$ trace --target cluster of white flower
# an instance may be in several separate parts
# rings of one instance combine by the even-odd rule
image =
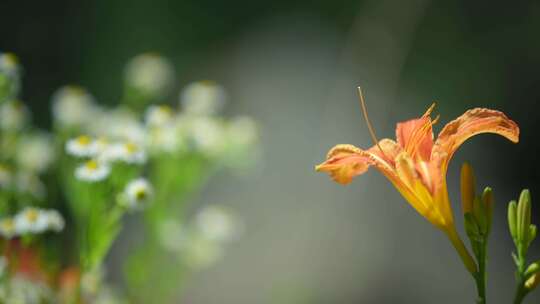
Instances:
[[[206,267],[212,264],[222,256],[224,247],[233,240],[237,239],[243,230],[242,224],[229,210],[219,206],[212,205],[204,208],[195,215],[194,221],[185,226],[176,220],[169,219],[163,222],[160,227],[160,240],[163,246],[169,251],[178,253],[180,259],[190,267],[198,269]]]
[[[226,95],[222,86],[210,81],[200,81],[188,84],[180,94],[179,112],[166,105],[150,105],[146,110],[142,120],[131,110],[121,107],[110,109],[99,107],[93,103],[93,98],[82,88],[65,87],[55,94],[53,112],[58,125],[69,126],[78,125],[78,131],[97,137],[102,137],[113,141],[133,143],[139,147],[141,151],[147,151],[153,155],[163,153],[176,153],[188,151],[195,151],[212,158],[227,157],[254,144],[257,139],[257,129],[255,123],[247,117],[241,117],[228,121],[216,115],[225,103]],[[69,141],[66,146],[67,152],[78,157],[94,157],[98,152],[96,141],[91,140],[87,135]],[[142,162],[143,158],[136,157],[133,162]],[[121,149],[116,152],[121,156],[126,153]]]
[[[110,142],[103,137],[95,139],[84,135],[66,141],[65,147],[66,153],[74,157],[86,159],[87,160],[75,170],[75,176],[79,179],[85,181],[94,182],[103,180],[108,177],[111,171],[111,164],[118,162],[122,162],[133,165],[141,165],[145,163],[147,159],[146,153],[141,146],[132,142]]]
[[[8,239],[29,234],[38,234],[49,231],[59,232],[63,230],[65,223],[63,218],[58,211],[51,209],[43,209],[32,207],[26,207],[14,216],[0,219],[0,236]]]

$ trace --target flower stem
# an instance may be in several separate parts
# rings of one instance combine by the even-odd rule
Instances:
[[[521,304],[527,294],[527,291],[524,286],[525,280],[525,275],[526,261],[525,254],[522,249],[518,248],[518,252],[516,264],[517,268],[516,273],[516,290],[513,304]]]
[[[455,229],[450,229],[445,231],[449,239],[454,247],[458,253],[468,271],[474,276],[476,275],[477,271],[476,263],[465,246],[463,242]]]
[[[479,243],[477,255],[478,267],[478,272],[474,276],[476,283],[478,295],[477,304],[486,304],[486,273],[487,251],[487,239],[482,239]]]
[[[525,293],[522,287],[519,285],[518,285],[515,296],[513,304],[521,304],[526,295],[526,291]],[[519,284],[519,282],[517,283]]]

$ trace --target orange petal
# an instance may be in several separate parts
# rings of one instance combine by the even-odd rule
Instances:
[[[375,166],[386,175],[395,176],[393,165],[393,157],[398,154],[400,148],[394,141],[387,139],[383,139],[379,143],[368,150],[363,150],[351,145],[337,145],[329,151],[326,161],[316,167],[317,171],[327,172],[337,182],[343,184],[347,184],[351,182],[353,177],[365,173],[371,165]],[[380,151],[379,147],[384,151]]]
[[[413,157],[417,154],[422,160],[427,161],[429,160],[433,144],[433,133],[432,128],[433,122],[429,116],[435,105],[432,105],[421,118],[409,120],[407,121],[398,123],[396,127],[396,138],[398,143],[402,147]]]
[[[500,135],[515,143],[519,141],[519,128],[517,124],[511,120],[503,113],[499,111],[482,108],[475,108],[468,111],[453,121],[447,124],[440,133],[434,145],[431,157],[434,162],[441,168],[443,175],[446,171],[448,162],[460,145],[473,136],[482,133],[492,133]]]

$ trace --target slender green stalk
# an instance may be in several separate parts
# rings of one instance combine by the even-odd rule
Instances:
[[[478,251],[476,256],[478,263],[478,272],[474,276],[476,283],[478,295],[478,299],[476,300],[477,304],[486,304],[486,278],[487,250],[487,243],[485,238],[479,241]]]
[[[515,298],[513,303],[516,304],[521,304],[526,295],[526,293],[518,284],[518,288],[516,290]]]
[[[513,304],[521,304],[528,292],[525,288],[525,277],[526,259],[522,249],[521,251],[518,246],[518,252],[516,264],[517,268],[516,273],[516,290]]]

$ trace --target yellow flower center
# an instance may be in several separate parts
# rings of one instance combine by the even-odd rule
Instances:
[[[78,144],[85,146],[89,145],[91,142],[91,141],[90,137],[85,135],[80,135],[76,140]]]
[[[90,160],[88,161],[87,161],[85,165],[87,169],[94,171],[97,170],[98,166],[98,163],[94,160]]]
[[[125,146],[126,149],[129,154],[132,154],[138,151],[138,146],[132,143],[126,143]]]
[[[85,90],[82,87],[78,86],[69,86],[67,89],[69,94],[72,94],[77,96],[81,96],[85,94]]]
[[[8,232],[14,231],[15,227],[14,222],[12,219],[6,219],[1,222],[2,229],[5,231],[10,231]]]
[[[138,201],[143,200],[147,197],[147,193],[144,188],[143,190],[142,188],[140,189],[139,189],[135,192],[135,196]]]
[[[28,221],[33,223],[34,222],[37,220],[39,214],[37,210],[31,209],[33,210],[28,210],[25,214],[25,216]]]

